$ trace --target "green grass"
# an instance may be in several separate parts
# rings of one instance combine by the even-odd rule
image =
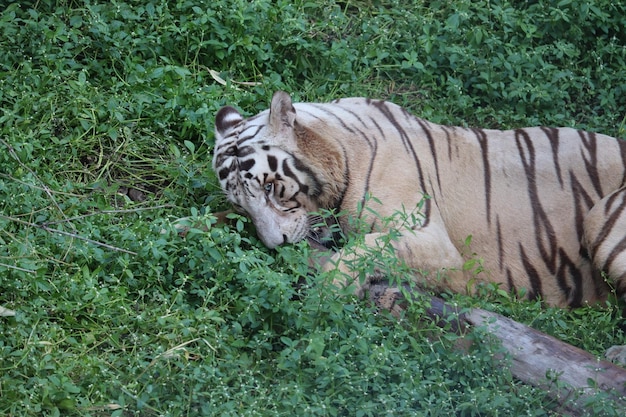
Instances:
[[[209,213],[226,207],[210,167],[213,115],[223,104],[233,104],[249,115],[267,107],[273,90],[286,89],[298,100],[320,100],[359,95],[387,98],[434,122],[498,128],[541,124],[574,126],[626,137],[626,6],[612,1],[410,1],[406,0],[316,1],[179,0],[111,1],[41,0],[9,4],[0,14],[0,303],[17,312],[14,317],[0,317],[0,414],[9,416],[308,415],[540,416],[558,414],[559,407],[541,391],[521,384],[491,358],[499,347],[482,343],[466,356],[453,351],[453,338],[430,324],[415,325],[424,308],[416,302],[402,324],[333,288],[325,276],[310,277],[305,264],[309,249],[302,244],[269,251],[263,248],[243,218],[230,227],[215,226]],[[626,343],[617,325],[623,320],[618,308],[568,312],[515,301],[488,291],[481,299],[451,298],[463,306],[482,305],[534,326],[599,355],[612,344]],[[172,221],[186,215],[209,226],[209,231],[192,230],[184,239],[177,234]],[[599,394],[588,414],[615,416],[621,412]]]

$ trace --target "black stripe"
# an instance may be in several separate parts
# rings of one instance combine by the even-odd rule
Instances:
[[[252,146],[243,146],[245,147],[237,148],[237,155],[235,155],[239,158],[243,158],[250,155],[256,154],[256,149]]]
[[[228,176],[231,171],[231,169],[229,168],[224,168],[220,170],[219,170],[218,174],[219,180],[225,180]]]
[[[445,132],[446,136],[446,140],[448,149],[448,160],[452,160],[453,153],[453,149],[452,145],[453,143],[450,136],[451,136],[451,130],[454,134],[456,129],[455,127],[443,126],[441,126],[441,129]]]
[[[517,295],[517,291],[518,291],[511,273],[510,269],[506,268],[506,276],[508,287],[508,291],[511,292],[515,292]],[[528,294],[528,298],[530,298],[530,294]]]
[[[344,183],[342,188],[334,203],[329,207],[324,208],[331,209],[337,209],[339,212],[343,207],[343,203],[351,182],[352,181],[350,168],[349,161],[346,155],[346,151],[344,145],[340,144],[342,151],[343,162],[345,163],[345,168],[343,177],[344,179]]]
[[[255,165],[256,161],[253,159],[246,159],[248,160],[241,161],[239,164],[239,169],[242,171],[248,171]]]
[[[588,250],[581,245],[580,250],[580,263],[583,267],[588,266],[591,270],[591,278],[594,285],[594,294],[596,298],[602,298],[606,297],[607,286],[602,271],[595,267],[592,262],[590,258],[590,254]]]
[[[488,141],[486,133],[481,129],[476,129],[472,129],[472,130],[476,136],[480,145],[483,165],[484,184],[487,224],[491,226],[491,173],[488,152]]]
[[[616,208],[616,210],[609,214],[608,209],[604,214],[608,216],[603,226],[601,231],[588,249],[592,257],[594,260],[599,247],[606,239],[613,229],[615,225],[621,218],[623,213],[626,208],[626,189],[621,189],[620,191],[616,192],[608,199],[611,205],[620,195],[621,197],[621,203]],[[615,249],[613,249],[610,256],[612,260],[614,258],[620,253],[616,253]],[[608,258],[604,265],[610,264]]]
[[[252,139],[256,137],[259,132],[260,131],[266,126],[264,125],[259,125],[257,126],[251,126],[245,130],[239,133],[239,136],[237,141],[237,145],[240,145],[247,141]],[[246,131],[253,128],[254,127],[256,128],[253,133],[250,134],[245,132],[248,132]]]
[[[553,161],[556,172],[557,178],[562,189],[563,187],[563,180],[560,166],[559,155],[559,147],[560,143],[559,138],[560,129],[556,128],[540,127],[549,140],[551,145],[553,156]]]
[[[344,121],[344,119],[335,113],[334,113],[326,107],[324,105],[320,105],[310,104],[315,107],[319,110],[334,118],[341,126],[344,129],[351,133],[354,133],[354,130],[347,125]],[[348,111],[347,109],[343,108],[342,107],[343,110]]]
[[[613,205],[617,200],[619,195],[626,189],[622,188],[620,189],[622,190],[617,190],[611,195],[607,198],[605,206],[605,215],[609,215]],[[623,210],[623,206],[625,202],[624,197],[623,195],[620,203],[620,207],[618,207],[618,210]]]
[[[437,178],[437,184],[440,191],[441,189],[440,174],[437,155],[436,149],[433,138],[431,134],[431,131],[423,120],[418,118],[414,118],[426,134],[426,136],[434,163],[436,176]]]
[[[517,145],[519,154],[526,176],[528,188],[528,195],[531,206],[536,239],[536,244],[543,261],[550,272],[554,275],[556,268],[556,250],[557,246],[555,230],[548,217],[541,203],[537,186],[536,177],[536,156],[534,147],[531,139],[526,131],[522,129],[515,130],[515,138]]]
[[[378,109],[389,121],[396,129],[406,150],[410,153],[413,158],[418,174],[418,179],[422,192],[426,193],[425,181],[423,172],[420,161],[414,148],[411,139],[404,129],[402,125],[398,123],[386,102],[382,101],[371,101],[372,105]],[[424,222],[421,227],[428,226],[430,219],[431,199],[426,199],[424,205]],[[419,122],[418,118],[410,115],[408,116],[414,121]],[[426,135],[430,135],[429,129],[424,130]]]
[[[384,132],[381,127],[378,123],[376,119],[372,117],[370,117],[370,120],[372,124],[376,127],[382,139],[386,139]]]
[[[529,290],[528,299],[534,299],[542,297],[542,283],[541,278],[533,265],[531,261],[526,254],[523,247],[520,242],[519,246],[520,254],[522,263],[524,267],[530,283],[531,287]]]
[[[500,270],[502,271],[504,267],[504,254],[505,252],[503,243],[501,226],[499,218],[499,214],[496,217],[496,235],[498,250],[498,262]]]
[[[232,157],[237,156],[237,147],[234,145],[232,145],[227,147],[227,148],[223,150],[219,149],[215,154],[215,159],[214,163],[216,168],[222,166],[226,161],[228,159]]]
[[[278,164],[277,159],[275,156],[271,155],[267,155],[267,159],[268,165],[271,171],[274,172],[277,170]]]
[[[575,225],[578,241],[582,240],[584,232],[583,223],[584,225],[584,219],[593,205],[594,205],[594,200],[590,197],[585,188],[578,180],[574,173],[570,171],[570,182],[571,194],[573,201],[573,205],[575,212]]]
[[[387,102],[383,101],[371,101],[371,105],[377,109],[394,127],[397,131],[407,152],[413,151],[411,144],[411,139],[404,129],[404,128],[396,119]],[[418,121],[416,117],[412,117],[414,121]]]
[[[565,250],[561,247],[558,252],[559,262],[559,266],[555,276],[559,288],[566,296],[567,301],[570,307],[578,307],[582,306],[583,297],[582,284],[582,275],[578,265],[573,260],[569,258]]]
[[[588,158],[584,151],[581,151],[581,155],[586,167],[586,172],[598,196],[603,196],[598,169],[597,152],[597,142],[595,133],[578,130],[578,133],[581,139],[581,144],[587,152],[589,157]]]
[[[377,145],[378,141],[374,137],[371,141],[367,134],[359,129],[357,129],[362,138],[367,142],[370,149],[370,158],[369,165],[367,169],[364,181],[364,185],[363,196],[360,202],[363,208],[367,197],[367,194],[370,189],[370,181],[371,175],[373,171],[378,149]],[[364,212],[363,210],[359,215],[359,218]]]
[[[297,176],[288,164],[288,162],[286,159],[282,161],[282,170],[285,176],[292,178],[298,185],[299,191],[307,195],[318,196],[321,191],[321,187],[319,184],[319,182],[313,172],[300,161],[294,157],[294,167],[298,172],[302,172],[314,184],[314,188],[313,192],[309,195],[309,186],[301,182]]]
[[[300,161],[300,159],[294,157],[294,168],[300,172],[304,173],[313,185],[313,190],[311,191],[308,185],[299,182],[298,178],[292,173],[294,179],[298,184],[300,188],[300,191],[309,196],[316,197],[321,194],[322,188],[320,183],[317,177],[314,172]],[[287,167],[286,163],[283,163],[283,169]],[[286,171],[283,172],[288,175]]]
[[[624,167],[623,172],[623,181],[622,185],[626,184],[626,140],[619,140],[619,139],[616,141],[619,147],[621,157],[622,161],[622,167]]]

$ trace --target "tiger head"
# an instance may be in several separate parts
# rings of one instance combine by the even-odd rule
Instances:
[[[224,107],[217,112],[215,123],[215,142],[213,168],[228,199],[236,209],[251,218],[262,242],[271,249],[284,243],[298,242],[311,233],[310,214],[327,205],[332,191],[327,185],[331,182],[323,171],[318,170],[307,152],[307,146],[301,146],[303,141],[311,142],[314,133],[297,122],[295,110],[290,97],[285,92],[277,92],[272,99],[270,109],[245,120],[234,107]]]

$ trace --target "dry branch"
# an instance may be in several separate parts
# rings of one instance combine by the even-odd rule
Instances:
[[[59,234],[73,238],[85,241],[94,245],[104,247],[111,250],[121,252],[127,253],[133,255],[137,255],[137,253],[131,251],[98,241],[84,237],[76,233],[72,233],[57,229],[49,227],[45,224],[40,224],[27,221],[20,219],[15,217],[7,216],[0,214],[0,218],[2,218],[12,222],[23,224],[27,226],[35,228],[39,228],[46,231],[46,232]]]

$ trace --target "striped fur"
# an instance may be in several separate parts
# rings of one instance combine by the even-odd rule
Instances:
[[[422,206],[423,222],[410,226],[394,244],[399,255],[415,270],[432,272],[422,276],[432,287],[460,292],[467,291],[468,279],[500,283],[502,289],[525,290],[530,298],[539,297],[552,305],[573,307],[604,300],[612,287],[622,294],[626,289],[626,142],[603,135],[566,128],[541,127],[502,131],[442,126],[417,118],[392,103],[361,98],[340,99],[328,104],[293,103],[286,93],[276,92],[268,110],[245,120],[232,106],[221,109],[216,116],[216,136],[214,168],[230,202],[251,217],[263,242],[269,247],[304,239],[310,231],[308,215],[321,208],[354,213],[369,193],[376,198],[367,203],[384,218],[400,210],[416,208],[425,194],[429,197]],[[472,235],[471,251],[484,260],[484,271],[476,276],[462,270],[468,251],[463,242]],[[374,218],[365,218],[372,226],[365,243],[373,246],[384,231]],[[435,278],[439,270],[447,271],[443,280]],[[599,271],[606,271],[611,279],[606,283]],[[340,219],[340,225],[347,228],[345,219]]]

